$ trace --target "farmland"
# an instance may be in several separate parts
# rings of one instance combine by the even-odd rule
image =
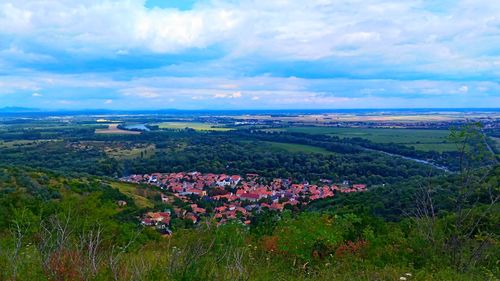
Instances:
[[[217,124],[200,122],[164,122],[157,125],[160,127],[158,128],[163,129],[181,129],[190,128],[199,131],[225,131],[232,130],[232,128],[229,128],[217,127]]]
[[[264,141],[259,141],[257,142],[246,142],[252,144],[250,145],[255,145],[255,149],[266,151],[277,152],[300,153],[317,153],[326,155],[334,153],[323,148],[314,146],[308,145],[289,143],[278,142]]]
[[[136,135],[141,133],[137,131],[133,131],[123,130],[118,128],[118,124],[110,124],[107,129],[96,129],[95,132],[97,134],[125,134]]]
[[[438,152],[447,151],[453,151],[456,149],[454,145],[450,144],[447,139],[450,131],[444,130],[418,129],[408,129],[370,128],[339,128],[333,127],[305,126],[303,127],[291,127],[275,129],[269,129],[266,131],[282,131],[298,133],[315,134],[320,134],[334,136],[342,138],[362,138],[379,143],[395,143],[414,147],[418,150],[429,151],[433,150]]]

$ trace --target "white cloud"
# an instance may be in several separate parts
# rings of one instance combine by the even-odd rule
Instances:
[[[433,12],[432,1],[367,0],[363,1],[332,0],[318,1],[276,1],[260,0],[222,1],[212,0],[194,6],[193,10],[183,11],[172,9],[146,9],[143,0],[116,1],[112,0],[85,0],[76,5],[73,0],[45,1],[25,0],[21,1],[8,1],[0,6],[0,33],[9,34],[18,39],[29,39],[52,48],[81,53],[112,54],[124,55],[136,49],[157,53],[175,53],[192,48],[203,48],[221,44],[229,53],[228,58],[257,55],[275,59],[289,59],[312,60],[333,56],[352,56],[390,63],[411,63],[424,64],[434,61],[446,62],[454,66],[466,67],[468,59],[480,59],[483,51],[494,51],[500,43],[499,28],[500,5],[491,0],[461,1],[450,2],[445,13]],[[483,68],[492,68],[499,59],[484,58]]]
[[[67,105],[71,105],[75,103],[75,101],[67,100],[58,100],[57,102],[60,104]]]
[[[298,78],[259,77],[232,79],[223,78],[175,77],[155,77],[139,78],[128,81],[116,81],[109,77],[88,75],[58,75],[48,76],[44,75],[40,77],[34,77],[29,81],[42,88],[47,106],[90,107],[95,107],[95,101],[105,102],[112,99],[114,105],[124,108],[182,108],[186,109],[221,108],[228,105],[234,108],[342,108],[399,107],[465,106],[476,105],[490,106],[500,102],[496,95],[500,90],[500,84],[489,82],[467,82],[468,93],[458,98],[459,90],[464,84],[457,81],[429,81],[425,80],[409,81],[382,80],[332,79],[320,79],[310,80]],[[11,78],[2,80],[1,85],[16,93],[16,86],[22,86],[25,77]],[[221,92],[219,85],[228,83],[238,83],[240,91]],[[103,98],[102,89],[95,85],[107,85],[106,91],[107,95]],[[219,99],[214,97],[219,94]],[[0,103],[3,103],[1,95]]]
[[[237,91],[239,92],[225,93],[217,93],[212,97],[217,98],[241,98],[242,96],[241,92]]]
[[[173,9],[157,9],[149,10],[144,7],[144,0],[115,1],[111,0],[85,0],[77,5],[71,0],[48,1],[26,0],[0,4],[0,33],[15,35],[19,38],[28,38],[53,47],[80,53],[98,53],[103,49],[119,55],[126,55],[132,47],[160,53],[172,53],[195,47],[201,48],[225,39],[228,31],[232,30],[238,21],[237,15],[230,9],[208,6],[194,11],[181,11]]]
[[[8,33],[14,34],[18,32],[25,32],[29,31],[32,27],[31,21],[33,16],[33,12],[29,9],[23,9],[12,3],[6,3],[0,4],[0,31]]]
[[[34,97],[39,97],[43,96],[43,95],[37,92],[36,92],[31,95]]]
[[[160,89],[143,86],[142,88],[141,86],[137,87],[127,88],[119,90],[119,92],[126,96],[132,96],[149,99],[159,98],[161,95],[159,91],[159,90]]]
[[[107,104],[112,104],[113,102],[113,100],[111,99],[107,99],[109,100],[105,100],[104,103]]]

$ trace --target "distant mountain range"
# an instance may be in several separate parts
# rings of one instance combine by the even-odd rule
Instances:
[[[2,107],[4,108],[0,108],[0,112],[5,113],[26,112],[33,112],[42,111],[39,109],[35,108],[17,107]]]
[[[207,109],[201,110],[164,109],[126,109],[122,110],[110,109],[49,109],[22,107],[17,107],[9,106],[0,108],[0,115],[91,115],[114,114],[206,114],[210,115],[225,114],[229,115],[252,114],[310,114],[333,113],[349,113],[368,114],[373,113],[377,114],[410,113],[423,113],[450,112],[500,112],[500,108],[398,108],[376,109],[246,109],[224,110]]]

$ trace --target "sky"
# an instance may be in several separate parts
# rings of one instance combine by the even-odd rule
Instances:
[[[350,0],[310,0],[306,1],[262,0],[0,0],[0,107],[11,106],[57,109],[335,109],[362,108],[500,108],[500,2],[496,0]]]

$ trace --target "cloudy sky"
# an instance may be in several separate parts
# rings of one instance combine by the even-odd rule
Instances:
[[[350,0],[289,0],[61,0],[0,0],[0,106],[79,109],[87,108],[140,109],[178,108],[183,109],[258,109],[470,107],[500,107],[500,2],[495,0]]]

